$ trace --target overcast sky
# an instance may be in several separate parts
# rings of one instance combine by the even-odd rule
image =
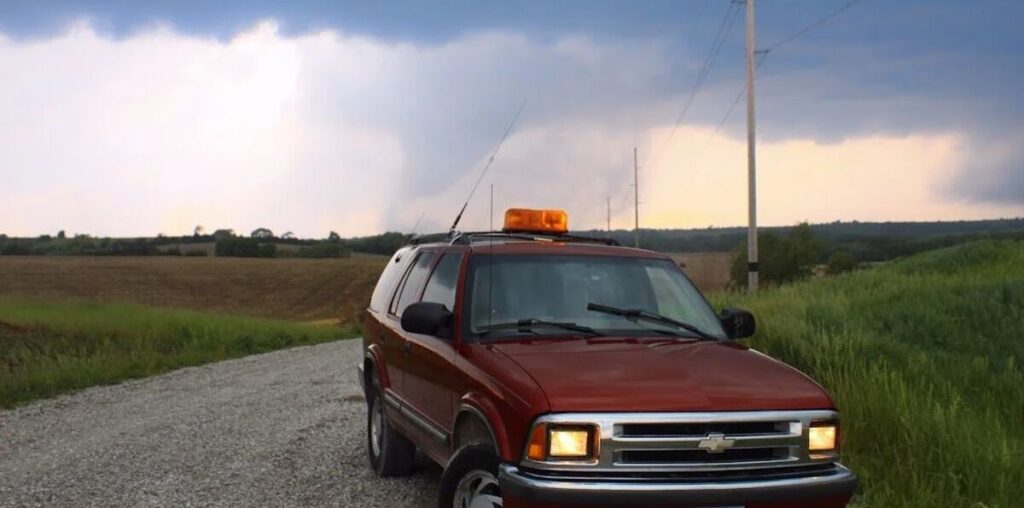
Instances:
[[[632,227],[632,156],[638,146],[642,227],[738,226],[746,221],[745,102],[724,118],[743,87],[743,10],[729,0],[504,2],[454,1],[346,2],[0,1],[0,233],[25,236],[58,231],[116,236],[190,233],[195,225],[247,232],[259,226],[319,238],[334,230],[345,236],[410,229],[422,214],[421,231],[446,229],[521,103],[527,106],[466,213],[465,229],[488,227],[488,191],[493,183],[497,215],[509,206],[565,207],[573,228],[604,228],[607,198],[611,201],[614,228]],[[759,214],[764,225],[847,220],[944,220],[1024,216],[1024,29],[1024,2],[862,0],[811,31],[768,52],[758,79]],[[758,48],[769,48],[846,4],[847,0],[763,0],[758,3]],[[728,33],[703,87],[677,129],[674,125],[721,26]]]

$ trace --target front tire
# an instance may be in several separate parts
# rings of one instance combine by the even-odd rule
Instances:
[[[501,508],[503,504],[497,476],[499,460],[491,446],[472,445],[463,448],[456,453],[442,474],[438,508]]]
[[[378,382],[375,379],[367,395],[368,416],[367,421],[367,444],[370,463],[377,474],[381,476],[406,476],[412,472],[415,458],[415,447],[407,438],[396,431],[391,425],[384,411],[384,402]]]

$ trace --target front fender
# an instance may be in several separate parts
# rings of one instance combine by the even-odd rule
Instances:
[[[519,453],[510,442],[508,435],[499,411],[487,398],[476,392],[464,394],[460,401],[460,412],[469,411],[482,418],[487,426],[498,449],[500,460],[507,462],[519,462]]]

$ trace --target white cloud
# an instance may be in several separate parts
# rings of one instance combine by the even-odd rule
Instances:
[[[579,36],[539,42],[514,33],[480,33],[437,45],[399,44],[327,31],[292,38],[279,35],[272,23],[263,23],[225,42],[183,35],[161,27],[120,40],[100,36],[84,23],[53,39],[23,42],[0,38],[0,232],[27,235],[63,230],[108,235],[182,234],[197,224],[247,231],[259,226],[306,236],[370,234],[389,228],[407,229],[425,212],[423,230],[446,228],[514,111],[525,97],[530,101],[519,129],[508,140],[463,222],[467,228],[487,227],[487,186],[494,182],[497,214],[511,205],[567,207],[576,227],[600,227],[604,222],[604,195],[610,194],[617,209],[631,180],[632,146],[640,145],[643,165],[651,147],[660,145],[682,99],[665,91],[677,53],[650,42],[599,42]],[[798,140],[763,143],[762,156],[765,221],[788,224],[801,219],[935,218],[1022,213],[1020,206],[950,203],[932,188],[964,161],[956,134],[932,134],[906,139],[865,136],[826,146]],[[708,145],[708,129],[686,126],[654,167],[643,169],[643,216],[659,227],[742,223],[745,202],[742,143],[721,136]],[[879,198],[877,185],[853,185],[849,171],[870,166],[866,179],[892,176],[880,168],[893,159],[913,166]],[[846,189],[840,198],[822,200],[820,192],[832,186]],[[836,161],[822,172],[812,171],[824,161]],[[616,224],[626,227],[625,214],[616,213]],[[706,152],[695,164],[689,157]]]

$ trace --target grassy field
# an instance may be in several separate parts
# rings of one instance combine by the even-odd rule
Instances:
[[[180,308],[299,321],[336,320],[346,324],[355,323],[358,312],[364,308],[387,258],[366,255],[342,259],[266,259],[179,257],[0,257],[0,296],[24,296],[51,300],[78,299],[114,302],[132,302],[151,306]]]
[[[759,331],[749,344],[806,372],[832,392],[843,415],[845,440],[844,459],[862,478],[858,507],[959,507],[984,508],[1021,506],[1014,489],[1024,484],[1024,252],[1024,242],[980,242],[927,253],[872,269],[765,290],[754,296],[735,293],[712,294],[715,305],[750,308],[759,318]],[[350,323],[366,301],[385,259],[307,260],[196,258],[0,258],[0,407],[73,389],[291,345],[327,341],[345,333],[338,329],[114,303],[47,303],[5,296],[10,294],[56,299],[118,300],[298,320],[330,319]]]
[[[818,380],[834,395],[843,417],[845,438],[844,459],[861,476],[862,492],[857,507],[1021,507],[1020,487],[1024,484],[1024,315],[1024,242],[983,242],[926,253],[871,270],[763,291],[759,295],[721,294],[714,296],[715,304],[748,308],[759,318],[759,330],[749,345],[794,365]]]
[[[733,256],[733,252],[697,252],[695,253],[668,253],[676,263],[680,264],[685,272],[694,284],[703,292],[721,291],[726,289],[730,281],[730,270]]]
[[[94,385],[111,383],[156,374],[173,369],[299,345],[317,343],[358,335],[355,327],[317,326],[259,318],[212,314],[186,310],[163,309],[139,305],[91,302],[53,302],[0,296],[0,407],[5,407]]]

